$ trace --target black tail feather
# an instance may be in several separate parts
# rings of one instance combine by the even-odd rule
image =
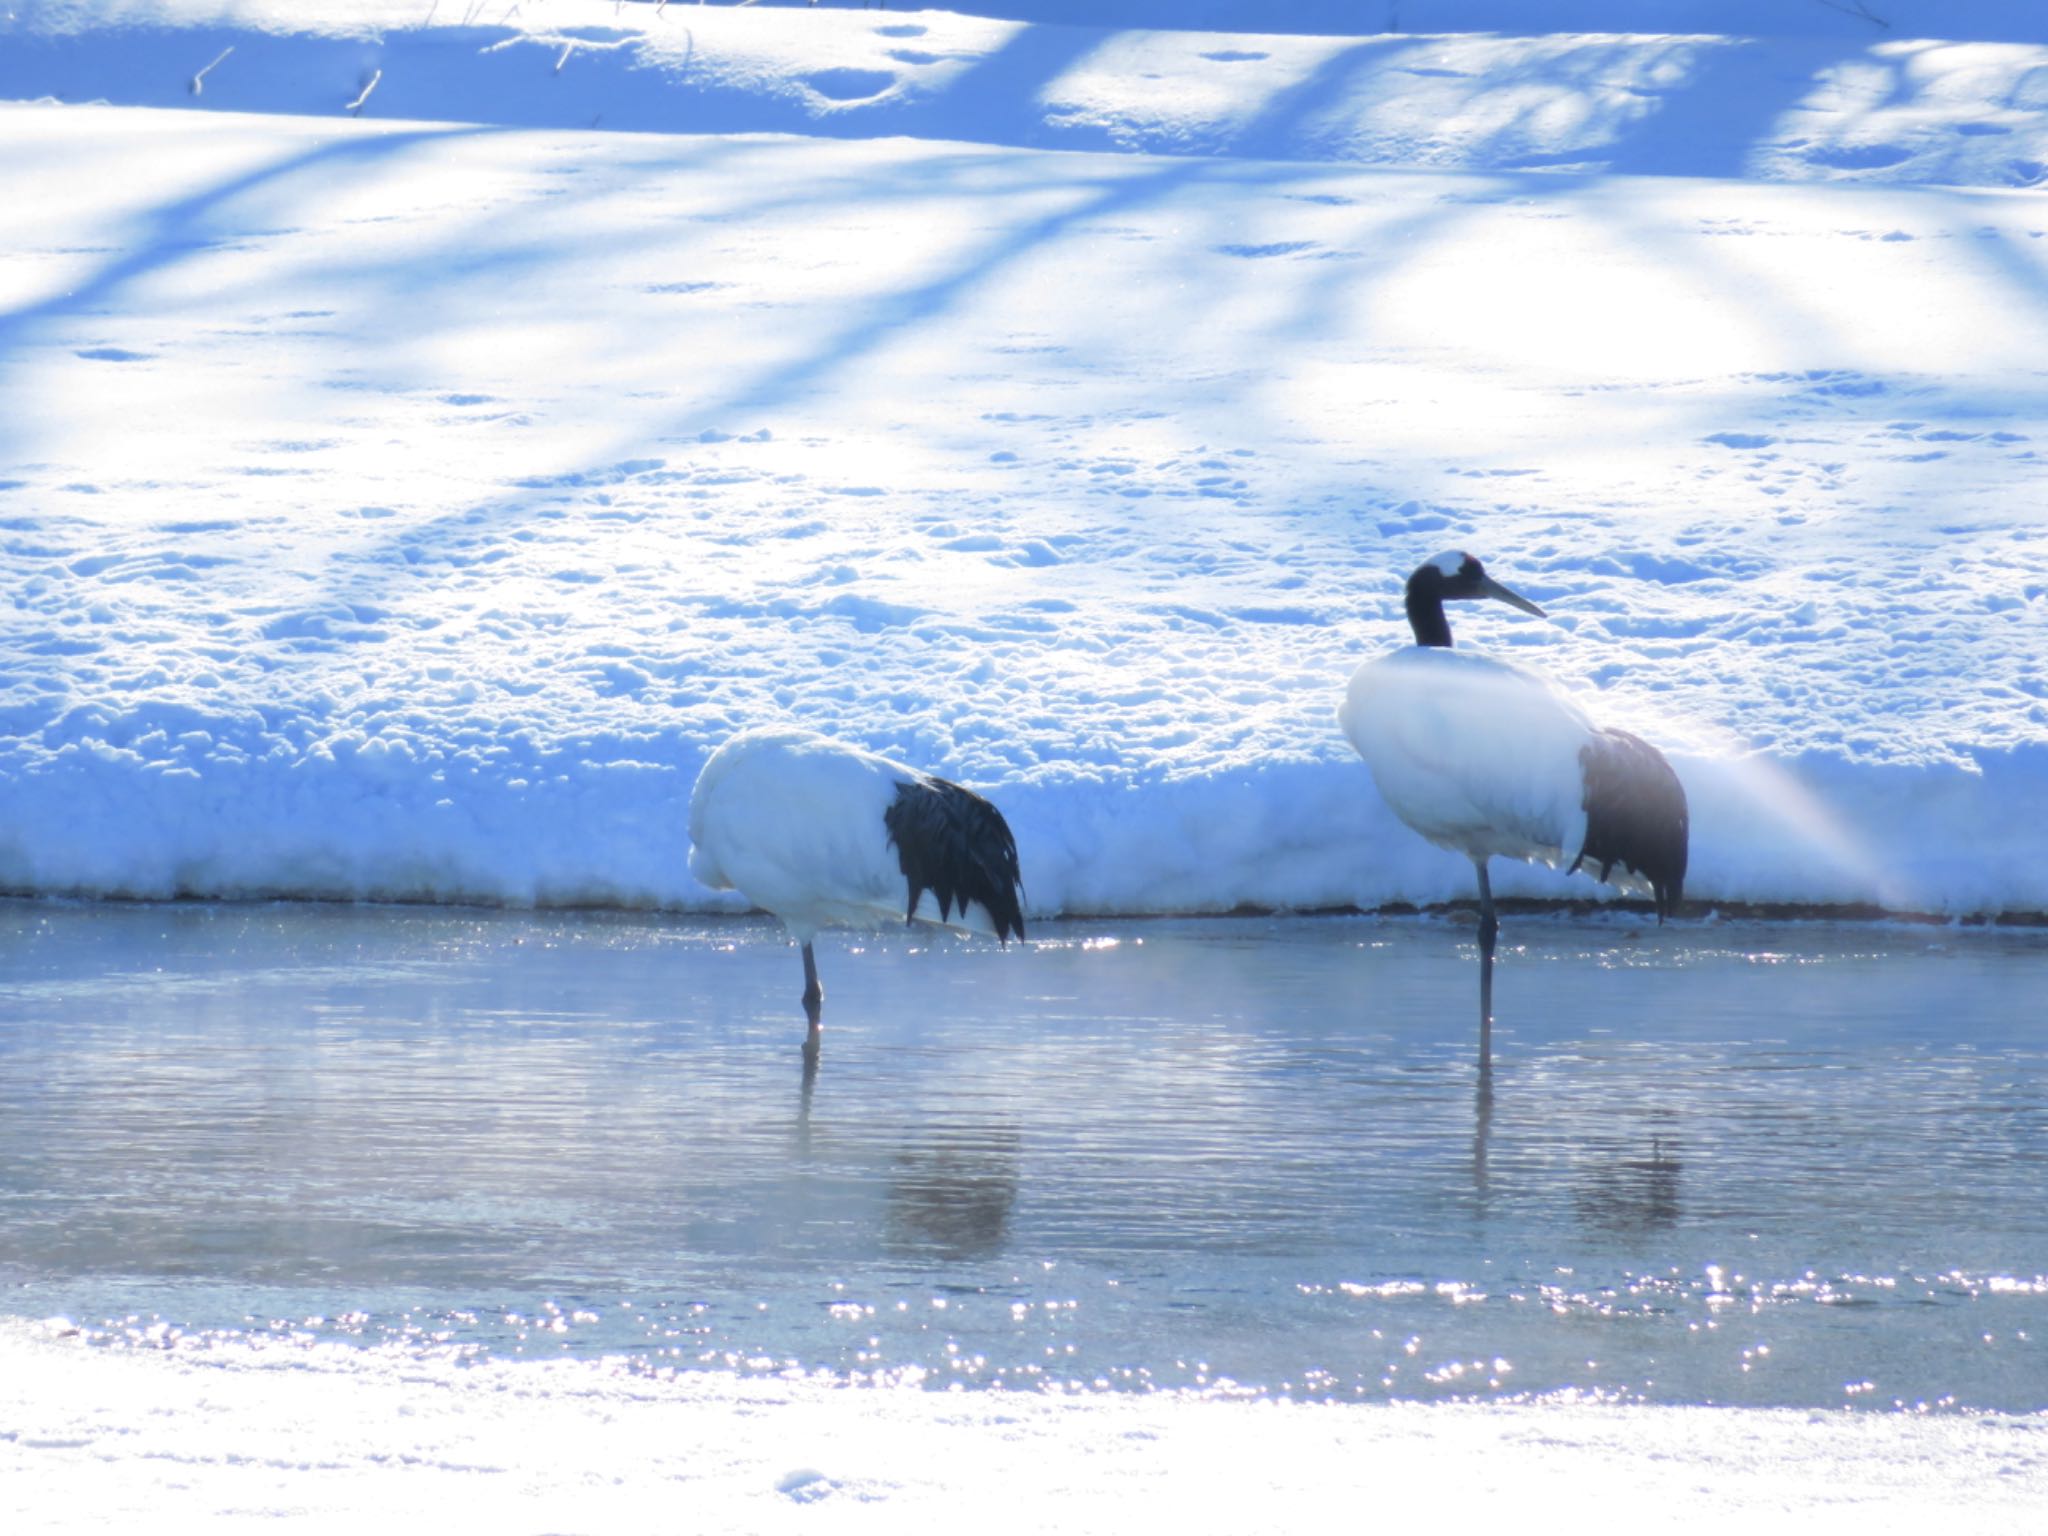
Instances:
[[[1681,901],[1689,851],[1689,812],[1682,785],[1661,752],[1632,734],[1614,729],[1599,729],[1580,754],[1585,784],[1583,805],[1588,818],[1584,844],[1571,869],[1597,867],[1598,878],[1605,882],[1618,863],[1650,882],[1660,923]]]
[[[997,808],[985,798],[949,781],[927,777],[916,782],[899,782],[896,798],[884,814],[885,825],[908,885],[906,918],[912,916],[927,889],[937,897],[942,917],[948,920],[956,907],[963,912],[971,901],[986,909],[1001,941],[1024,935],[1019,862],[1013,835]]]

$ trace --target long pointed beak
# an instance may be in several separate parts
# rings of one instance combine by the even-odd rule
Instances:
[[[1488,577],[1483,579],[1480,591],[1482,596],[1498,600],[1533,616],[1547,617],[1544,611],[1538,606],[1492,578]]]

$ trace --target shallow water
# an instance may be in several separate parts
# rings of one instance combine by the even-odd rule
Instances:
[[[462,1357],[610,1356],[651,1371],[707,1368],[1025,1386],[1194,1387],[1345,1400],[1597,1396],[1656,1403],[2038,1410],[2048,1406],[2048,942],[2025,932],[1514,917],[1504,933],[1490,1095],[1475,1074],[1476,974],[1469,924],[1344,918],[1046,924],[1026,949],[898,933],[821,940],[827,1020],[821,1069],[802,1070],[799,963],[772,923],[319,907],[100,907],[5,903],[0,924],[0,1313],[65,1317],[112,1345],[351,1339]]]

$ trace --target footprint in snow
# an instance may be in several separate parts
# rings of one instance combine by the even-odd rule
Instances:
[[[822,1472],[811,1469],[797,1469],[786,1474],[775,1484],[778,1491],[797,1503],[810,1503],[829,1497],[838,1487],[837,1482]]]
[[[1911,158],[1911,151],[1895,145],[1870,144],[1866,145],[1841,145],[1809,147],[1804,156],[1812,163],[1839,170],[1864,170],[1887,169],[1898,165]]]
[[[801,81],[820,96],[834,102],[849,103],[873,99],[880,96],[896,84],[896,75],[887,72],[846,68],[817,71],[802,77]]]
[[[1269,259],[1299,254],[1316,248],[1313,241],[1294,241],[1258,245],[1244,244],[1229,244],[1216,247],[1217,253],[1242,259]]]

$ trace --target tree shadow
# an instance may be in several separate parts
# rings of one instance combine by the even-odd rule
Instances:
[[[1314,195],[1354,168],[1323,162],[1255,165],[1210,157],[1117,156],[1097,164],[1010,150],[946,146],[821,175],[750,179],[744,156],[798,151],[720,138],[670,138],[626,147],[616,175],[562,179],[547,191],[560,215],[545,233],[506,234],[502,205],[444,225],[429,247],[394,257],[352,242],[345,257],[296,268],[293,275],[373,293],[394,324],[364,342],[361,374],[394,388],[431,387],[390,339],[432,337],[450,326],[451,296],[574,264],[576,210],[585,202],[645,189],[685,169],[722,172],[717,198],[631,233],[624,249],[659,250],[683,273],[713,236],[792,214],[828,215],[886,199],[914,226],[919,208],[993,192],[1014,208],[938,261],[873,286],[796,332],[797,346],[747,375],[729,373],[690,401],[625,407],[609,441],[581,448],[554,473],[507,479],[502,492],[367,535],[355,559],[326,573],[328,596],[374,603],[378,584],[451,572],[473,545],[623,479],[658,487],[671,471],[650,457],[722,423],[786,412],[858,375],[895,344],[918,339],[1032,259],[1092,225],[1170,206],[1194,229],[1204,227],[1204,189],[1254,178],[1279,196]],[[213,249],[212,222],[243,195],[283,190],[307,199],[327,172],[362,178],[401,159],[504,128],[357,129],[162,204],[137,219],[138,239],[72,290],[0,313],[0,378],[43,328],[125,303],[127,294]],[[1246,353],[1315,338],[1454,234],[1470,203],[1510,197],[1573,199],[1600,178],[1529,169],[1464,180],[1465,203],[1441,200],[1377,220],[1359,250],[1322,263],[1243,340]],[[1608,167],[1693,165],[1688,174],[1728,174],[1789,101],[1803,71],[1768,78],[1752,52],[1731,45],[1670,85],[1609,149]],[[950,104],[889,119],[894,127],[985,124],[1019,143],[1108,144],[1048,125],[1035,103],[1104,33],[1025,28],[954,83]],[[1280,152],[1314,134],[1378,73],[1428,64],[1416,39],[1375,39],[1341,51],[1265,104],[1235,139],[1236,148]],[[1203,324],[1213,305],[1259,286],[1271,273],[1259,231],[1238,232],[1244,257],[1186,273],[1188,323]],[[883,118],[845,115],[809,136],[865,137]],[[1711,134],[1717,90],[1737,93],[1741,110]],[[1494,154],[1527,135],[1512,117],[1495,129]],[[1513,73],[1471,83],[1475,95],[1516,85]],[[976,92],[1000,94],[1001,109],[971,110]],[[2005,262],[2015,288],[2028,276],[2024,261]],[[1803,321],[1784,295],[1783,326]],[[1814,48],[1810,67],[1844,53]],[[464,578],[489,588],[487,566]],[[1652,238],[1645,226],[1625,230],[1630,241]]]
[[[124,251],[63,291],[0,312],[0,386],[5,384],[6,368],[37,328],[115,307],[125,294],[193,259],[216,250],[220,246],[208,223],[237,199],[328,168],[359,171],[402,156],[422,146],[503,133],[488,126],[458,125],[339,137],[287,153],[257,167],[151,209],[133,221],[137,232]]]

